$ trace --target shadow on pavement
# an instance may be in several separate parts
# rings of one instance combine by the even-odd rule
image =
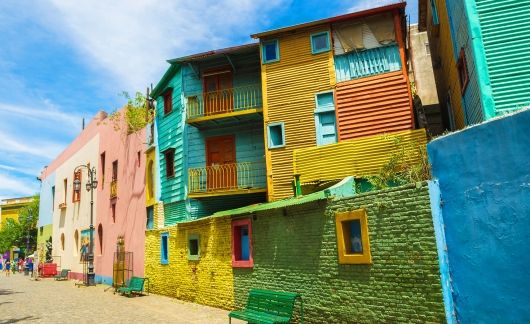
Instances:
[[[1,319],[0,324],[5,324],[21,322],[33,320],[36,320],[40,319],[38,317],[30,316],[25,316],[27,317],[15,318],[2,320]]]
[[[1,289],[0,287],[0,296],[3,295],[9,295],[19,293],[21,292],[14,291],[10,289]]]
[[[6,301],[8,302],[0,302],[0,306],[2,306],[4,304],[9,304],[13,302],[10,301]]]

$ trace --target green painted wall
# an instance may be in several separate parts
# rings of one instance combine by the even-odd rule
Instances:
[[[37,243],[37,245],[44,244],[45,244],[46,240],[48,240],[52,235],[52,231],[53,225],[51,224],[47,225],[45,225],[38,228]]]
[[[249,288],[259,288],[299,292],[304,296],[305,323],[388,323],[405,322],[410,323],[445,322],[444,310],[436,246],[427,185],[423,184],[419,189],[413,185],[377,192],[362,194],[352,198],[331,202],[327,207],[324,202],[295,206],[282,210],[256,214],[252,224],[254,269],[234,269],[234,283],[236,308],[241,308],[246,302]],[[367,208],[369,233],[373,265],[339,265],[338,261],[334,214],[338,211],[356,210],[362,208]]]

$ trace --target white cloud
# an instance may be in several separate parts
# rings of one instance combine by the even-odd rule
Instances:
[[[0,102],[0,116],[4,115],[14,118],[13,114],[18,116],[15,118],[20,118],[36,120],[40,123],[52,123],[56,125],[60,124],[65,126],[66,130],[74,128],[78,130],[79,128],[81,117],[74,114],[68,114],[63,112],[49,100],[45,100],[35,105],[37,108],[32,108],[25,106],[19,106]]]
[[[37,181],[32,182],[27,180],[12,177],[6,174],[0,173],[0,199],[13,198],[21,196],[27,196],[35,194],[39,190]]]
[[[0,130],[0,152],[3,152],[11,154],[20,154],[22,158],[26,154],[27,154],[48,159],[53,159],[64,149],[64,145],[56,142],[52,142],[39,140],[33,140],[29,143],[26,143],[20,139],[16,139],[11,137],[8,133]]]
[[[81,1],[49,0],[52,7],[47,9],[46,24],[67,37],[82,54],[87,62],[92,62],[108,71],[129,91],[142,89],[151,82],[157,82],[167,67],[165,60],[195,52],[229,46],[252,41],[248,35],[255,30],[266,15],[290,0],[221,0],[217,1],[199,0],[192,1],[178,0],[173,1],[149,0]]]

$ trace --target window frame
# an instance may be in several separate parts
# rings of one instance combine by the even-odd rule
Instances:
[[[367,214],[365,209],[361,209],[357,210],[344,212],[339,212],[335,213],[338,258],[339,264],[372,264],[368,226]],[[347,253],[346,242],[344,234],[344,222],[359,220],[361,229],[361,237],[363,252],[361,253]]]
[[[73,189],[72,200],[73,203],[80,202],[81,198],[82,185],[81,185],[79,190],[77,191],[75,190],[75,186],[72,186]],[[77,178],[80,182],[82,184],[82,174],[80,169],[75,172],[74,171],[73,179],[74,183]]]
[[[187,248],[188,252],[188,260],[194,261],[198,261],[200,258],[201,249],[200,248],[200,238],[199,234],[188,234],[187,240],[188,244]],[[197,240],[197,253],[196,255],[192,255],[191,252],[190,244],[192,240]]]
[[[333,112],[335,116],[335,143],[327,143],[330,144],[334,144],[338,143],[338,134],[337,121],[335,101],[335,94],[334,90],[328,90],[316,93],[315,94],[315,107],[314,116],[315,120],[316,142],[316,146],[328,145],[321,142],[321,138],[320,129],[319,124],[320,126],[320,118],[321,114]],[[327,94],[331,92],[333,99],[333,108],[319,109],[318,100],[319,95]]]
[[[253,257],[252,234],[252,222],[250,218],[244,218],[246,219],[233,220],[231,224],[232,244],[232,267],[237,268],[253,268]],[[241,246],[241,238],[237,232],[237,230],[244,226],[248,226],[249,246],[249,260],[239,260],[236,257],[236,248]]]
[[[164,92],[162,96],[163,100],[163,107],[164,117],[172,113],[173,111],[173,89],[172,87],[168,87]]]
[[[330,51],[331,49],[331,36],[329,31],[323,31],[325,32],[320,32],[312,33],[310,36],[311,53],[314,54],[318,54]],[[319,50],[316,50],[314,47],[313,38],[316,37],[320,36],[322,35],[326,35],[326,39],[327,47]]]
[[[267,64],[276,62],[280,61],[280,60],[279,39],[272,39],[261,42],[260,46],[261,48],[262,64]],[[270,60],[266,60],[266,56],[265,51],[266,47],[264,46],[271,43],[275,43],[276,52],[277,56],[276,59]]]
[[[275,122],[267,124],[267,135],[268,149],[274,149],[281,148],[286,146],[285,129],[285,123],[283,122]],[[271,127],[275,127],[276,126],[280,126],[281,128],[282,144],[280,145],[273,145],[271,135]]]
[[[460,83],[462,97],[464,95],[466,90],[469,83],[469,77],[467,65],[467,61],[464,47],[461,47],[457,64],[458,75]]]
[[[165,167],[165,171],[166,177],[167,179],[174,178],[175,176],[175,148],[167,148],[167,149],[163,151]],[[172,168],[172,172],[170,175],[168,172],[168,160],[169,160],[167,156],[170,152],[172,155],[171,164]]]
[[[168,265],[169,263],[169,232],[164,232],[160,234],[160,264],[163,265]],[[166,249],[165,253],[166,255],[164,259],[164,239],[166,240],[166,244],[165,245]]]

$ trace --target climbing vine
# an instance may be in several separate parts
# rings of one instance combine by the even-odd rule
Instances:
[[[113,124],[114,129],[117,131],[121,131],[124,124],[127,128],[126,130],[127,134],[136,133],[144,128],[153,121],[154,116],[153,111],[149,106],[149,102],[146,96],[140,92],[136,92],[134,99],[128,94],[130,93],[124,91],[120,95],[127,99],[127,103],[124,110],[118,110],[111,113],[108,118]]]

